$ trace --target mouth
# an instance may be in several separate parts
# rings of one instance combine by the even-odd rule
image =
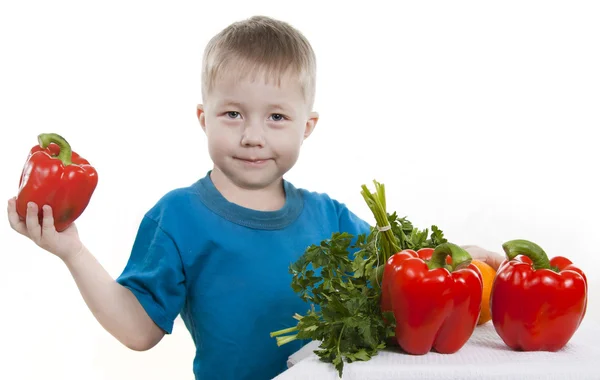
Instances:
[[[234,157],[234,159],[242,162],[245,163],[253,165],[260,165],[265,163],[271,159],[265,158],[250,158]]]

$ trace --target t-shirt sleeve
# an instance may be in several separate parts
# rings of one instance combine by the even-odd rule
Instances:
[[[184,304],[186,295],[185,278],[180,255],[177,246],[171,237],[161,229],[158,222],[145,215],[139,227],[129,260],[121,275],[117,278],[117,282],[131,290],[150,317],[158,326],[168,334],[172,332],[174,321]]]
[[[355,238],[362,234],[368,235],[371,229],[371,227],[369,223],[360,218],[346,207],[344,204],[339,204],[338,209],[339,222],[340,232],[346,232],[350,234],[354,235]]]

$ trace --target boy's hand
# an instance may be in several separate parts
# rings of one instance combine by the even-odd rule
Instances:
[[[471,255],[472,258],[486,263],[492,267],[497,271],[502,262],[506,259],[504,256],[498,253],[492,252],[475,245],[464,245],[460,247],[464,249]]]
[[[28,204],[27,214],[25,220],[21,220],[16,210],[16,198],[9,199],[7,208],[9,223],[14,230],[30,239],[40,247],[54,254],[64,261],[71,259],[81,252],[83,246],[80,240],[75,224],[71,224],[68,228],[60,233],[56,231],[51,207],[47,205],[43,205],[43,219],[41,227],[38,218],[38,205],[32,202]]]

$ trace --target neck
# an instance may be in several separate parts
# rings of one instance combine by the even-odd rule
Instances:
[[[249,209],[260,211],[275,211],[281,209],[285,203],[285,193],[282,178],[276,181],[264,188],[256,189],[249,189],[241,187],[237,185],[216,168],[214,168],[210,176],[213,183],[216,188],[223,196],[228,201]]]

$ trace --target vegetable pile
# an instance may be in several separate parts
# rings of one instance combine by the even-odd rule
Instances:
[[[430,229],[418,230],[407,218],[399,218],[396,213],[388,214],[385,210],[385,186],[375,181],[376,192],[371,194],[364,184],[362,194],[374,215],[378,226],[367,235],[358,235],[353,243],[354,236],[344,232],[337,232],[318,245],[311,245],[290,269],[293,275],[292,288],[304,300],[319,307],[314,307],[304,315],[296,314],[297,326],[271,333],[280,346],[296,339],[306,339],[322,341],[319,349],[314,352],[324,361],[333,364],[341,377],[345,360],[349,363],[358,360],[368,360],[379,351],[387,347],[389,339],[395,336],[395,320],[393,312],[382,312],[380,305],[382,276],[385,264],[392,254],[404,249],[432,248],[446,242],[442,231],[434,225]]]
[[[366,186],[362,185],[362,194],[377,223],[369,232],[356,237],[344,232],[337,232],[317,245],[311,245],[290,268],[293,290],[312,307],[305,315],[295,314],[296,326],[270,333],[279,346],[298,339],[320,341],[320,347],[313,352],[323,361],[334,365],[341,379],[345,363],[369,360],[381,350],[393,345],[398,346],[407,354],[422,355],[432,350],[449,354],[456,352],[468,341],[477,325],[491,319],[498,334],[509,348],[521,351],[558,351],[567,344],[581,323],[587,308],[587,280],[583,272],[565,257],[557,256],[550,260],[539,246],[524,239],[507,241],[503,246],[507,258],[497,270],[483,266],[463,249],[447,240],[437,226],[422,230],[416,229],[408,219],[386,211],[385,186],[375,181],[375,192],[371,193]],[[522,304],[530,305],[524,310]]]

